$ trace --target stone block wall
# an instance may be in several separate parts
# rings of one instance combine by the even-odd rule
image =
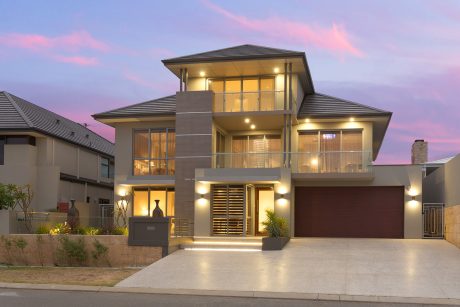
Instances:
[[[455,245],[460,248],[460,205],[445,207],[445,237],[447,241]]]
[[[137,267],[146,266],[162,258],[162,247],[128,246],[128,239],[126,236],[104,235],[97,236],[67,235],[71,241],[75,241],[81,238],[83,239],[87,257],[86,261],[81,264],[74,263],[69,263],[67,258],[60,256],[58,250],[63,247],[59,239],[66,235],[13,234],[0,236],[0,263],[16,265],[47,266],[65,266],[72,265],[95,266],[128,267]],[[95,251],[94,243],[96,240],[108,248],[106,256],[100,256],[97,260],[93,256],[93,251]],[[22,251],[16,242],[21,238],[27,242],[26,246]],[[10,247],[7,247],[7,242],[11,242]]]

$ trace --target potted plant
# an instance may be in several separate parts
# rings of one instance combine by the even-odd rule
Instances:
[[[288,231],[288,224],[286,219],[282,217],[276,215],[273,210],[266,210],[267,220],[262,223],[265,227],[268,237],[262,238],[262,250],[280,250],[286,245],[289,240]]]
[[[10,211],[15,207],[16,203],[16,196],[15,198],[17,188],[15,185],[9,184],[0,184],[0,234],[9,234],[13,226],[13,216]]]

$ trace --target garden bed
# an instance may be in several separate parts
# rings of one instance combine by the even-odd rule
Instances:
[[[95,236],[87,235],[67,235],[12,234],[0,236],[0,263],[8,265],[43,266],[80,266],[103,267],[140,267],[148,265],[162,258],[162,247],[128,246],[127,237],[122,235],[99,235]]]

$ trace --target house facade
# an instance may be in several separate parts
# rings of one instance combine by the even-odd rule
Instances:
[[[30,185],[33,192],[32,210],[38,212],[45,212],[55,210],[60,203],[68,206],[70,200],[74,198],[78,204],[86,204],[80,208],[80,215],[85,218],[91,216],[98,217],[100,213],[100,204],[113,204],[113,171],[114,167],[113,144],[90,130],[86,127],[38,106],[3,90],[0,95],[0,183],[7,184]]]
[[[265,212],[268,208],[287,219],[291,236],[417,238],[422,238],[421,191],[421,167],[416,165],[379,166],[372,163],[377,157],[391,118],[390,112],[316,92],[305,54],[301,52],[250,45],[234,47],[163,60],[164,65],[179,79],[178,92],[173,95],[93,115],[94,118],[115,128],[115,201],[132,192],[132,199],[128,212],[134,216],[150,215],[157,199],[165,214],[187,221],[195,236],[256,236],[265,233],[261,224],[266,218]]]

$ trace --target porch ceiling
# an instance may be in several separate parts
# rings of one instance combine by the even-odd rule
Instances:
[[[281,130],[283,127],[283,117],[284,111],[271,111],[269,112],[262,112],[226,113],[222,113],[214,114],[214,122],[221,128],[228,131],[254,131]],[[250,122],[245,124],[245,118],[249,118]],[[251,124],[255,124],[255,129],[251,129]]]

